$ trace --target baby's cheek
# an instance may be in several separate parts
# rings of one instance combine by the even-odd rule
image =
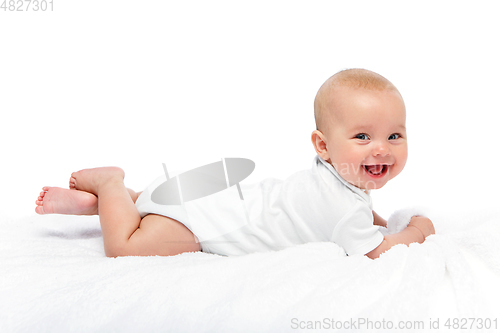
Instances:
[[[402,164],[398,161],[392,168],[393,169],[389,171],[390,173],[390,179],[392,179],[401,173],[403,169],[406,162],[406,159]]]

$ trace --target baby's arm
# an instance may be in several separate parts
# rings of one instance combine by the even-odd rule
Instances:
[[[372,259],[378,258],[381,254],[389,249],[393,246],[399,244],[403,244],[408,245],[416,242],[423,243],[426,237],[430,235],[435,233],[434,227],[430,219],[420,216],[413,216],[411,220],[407,227],[402,231],[398,233],[385,236],[381,244],[376,248],[370,252],[365,255]]]
[[[372,211],[373,216],[374,220],[373,224],[376,225],[384,227],[387,227],[387,221],[381,217],[374,211]]]

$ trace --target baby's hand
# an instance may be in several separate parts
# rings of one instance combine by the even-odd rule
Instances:
[[[424,239],[430,235],[435,234],[435,230],[432,221],[428,218],[421,216],[413,216],[410,221],[408,225],[409,228],[411,226],[417,228],[422,234],[424,238]]]

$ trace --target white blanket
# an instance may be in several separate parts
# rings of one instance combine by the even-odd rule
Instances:
[[[97,217],[49,216],[34,216],[17,220],[0,220],[0,324],[2,332],[221,332],[280,332],[340,328],[344,331],[403,327],[407,329],[453,329],[455,317],[476,328],[480,320],[493,327],[500,325],[500,224],[498,211],[465,216],[440,212],[427,214],[435,223],[437,234],[428,238],[424,244],[398,245],[374,261],[363,256],[346,257],[337,245],[330,243],[311,243],[276,252],[251,254],[239,257],[224,257],[202,253],[191,253],[170,257],[136,257],[106,258],[103,251],[102,236]]]

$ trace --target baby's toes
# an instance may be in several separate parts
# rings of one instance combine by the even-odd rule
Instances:
[[[43,206],[39,205],[35,208],[35,212],[38,214],[43,215],[45,214]]]
[[[75,190],[76,190],[76,179],[72,176],[70,179],[69,184],[69,188]]]
[[[45,213],[43,205],[43,199],[45,195],[46,192],[41,192],[39,196],[35,202],[36,206],[35,211],[37,214],[45,214]]]
[[[45,197],[46,191],[49,189],[45,187],[44,186],[42,193],[41,191],[38,197],[36,202],[38,206],[39,205],[43,202],[44,195]]]

